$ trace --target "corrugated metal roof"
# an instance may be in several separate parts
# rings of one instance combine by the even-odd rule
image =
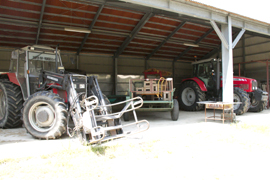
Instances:
[[[221,43],[218,37],[214,31],[208,34],[204,38],[200,40],[211,28],[211,25],[199,20],[185,16],[181,17],[177,17],[161,14],[155,14],[143,23],[146,13],[142,10],[132,10],[127,8],[123,8],[109,4],[105,4],[92,29],[84,44],[82,43],[85,37],[84,33],[64,31],[64,27],[83,28],[87,29],[93,21],[102,4],[95,1],[55,0],[47,0],[45,6],[40,29],[40,35],[37,37],[42,7],[42,2],[39,0],[33,0],[13,1],[5,0],[0,2],[0,46],[3,48],[17,48],[35,44],[36,40],[39,44],[53,46],[60,44],[60,50],[72,52],[90,53],[107,54],[113,56],[123,47],[122,55],[127,55],[136,56],[144,58],[150,55],[150,58],[160,58],[168,60],[173,60],[180,55],[180,60],[186,60],[193,61],[195,55],[199,59],[204,57],[214,49],[218,49]],[[184,43],[194,44],[199,40],[198,47],[192,47],[184,45]],[[188,1],[199,5],[214,8],[194,1]],[[184,22],[186,23],[174,33],[173,32]],[[125,48],[123,48],[126,40],[128,42]],[[133,34],[138,29],[134,38]],[[138,27],[142,22],[142,28]]]

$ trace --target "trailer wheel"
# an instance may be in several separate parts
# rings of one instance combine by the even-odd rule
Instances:
[[[267,104],[267,101],[262,101],[255,98],[253,98],[250,103],[250,106],[248,110],[250,112],[260,112],[264,110]],[[263,91],[260,89],[256,90],[260,93]]]
[[[1,80],[0,83],[0,127],[3,128],[12,128],[19,127],[23,124],[20,118],[21,116],[21,109],[23,104],[23,100],[22,93],[20,87],[14,84],[7,80]]]
[[[234,92],[233,101],[236,102],[241,102],[241,104],[234,104],[234,113],[237,115],[241,115],[247,112],[249,108],[250,104],[250,100],[248,95],[247,92],[246,93],[243,89],[236,87],[234,88]]]
[[[66,132],[67,114],[66,106],[63,99],[58,96],[58,95],[51,92],[46,91],[42,91],[33,94],[25,101],[24,106],[22,110],[23,117],[23,121],[26,129],[33,137],[40,139],[55,139],[60,137]]]
[[[205,101],[205,94],[200,88],[195,81],[187,81],[183,83],[180,88],[180,92],[178,101],[180,105],[180,108],[187,111],[197,111],[203,109],[203,105],[201,104],[196,103],[198,102]]]
[[[171,117],[173,121],[177,121],[179,117],[179,105],[177,100],[175,99],[173,99],[173,108],[171,112]]]

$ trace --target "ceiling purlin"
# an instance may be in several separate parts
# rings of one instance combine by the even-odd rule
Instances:
[[[43,17],[44,11],[46,4],[46,0],[43,0],[41,11],[39,21],[38,29],[36,38],[36,42],[34,43],[38,44],[39,39],[40,31],[42,24]]]
[[[177,32],[185,25],[186,21],[182,21],[184,22],[180,23],[178,27],[167,37],[166,38],[166,39],[157,46],[151,53],[152,54],[150,54],[144,59],[146,60],[150,59],[166,42]]]
[[[151,12],[147,12],[149,13],[146,13],[140,21],[132,31],[131,33],[125,40],[115,53],[114,56],[114,58],[118,58],[119,56],[124,50],[132,40],[138,33],[149,19],[153,16],[155,15]]]
[[[104,7],[104,4],[102,4],[99,8],[96,14],[95,15],[95,16],[90,25],[88,29],[89,29],[91,32],[100,14]],[[79,55],[89,35],[89,33],[86,33],[83,40],[82,41],[80,46],[78,50],[77,51],[77,55]]]
[[[197,40],[196,40],[194,44],[197,45],[198,44],[211,33],[215,30],[212,28],[209,30],[202,36]],[[174,57],[174,61],[177,61],[178,60],[192,49],[194,47],[189,46],[191,47],[186,48],[185,51],[184,51],[175,58]]]

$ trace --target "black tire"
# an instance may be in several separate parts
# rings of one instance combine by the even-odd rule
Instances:
[[[20,118],[21,116],[21,111],[23,104],[23,98],[22,94],[21,89],[20,87],[7,80],[1,80],[0,83],[0,127],[3,128],[13,128],[20,127],[22,126],[22,122]]]
[[[256,98],[253,98],[253,100],[251,100],[249,109],[247,110],[250,112],[260,112],[264,110],[267,104],[267,101],[264,101],[256,100]],[[260,93],[262,93],[262,90],[260,89],[256,90]]]
[[[241,102],[241,104],[234,104],[234,113],[237,115],[241,115],[247,112],[249,108],[250,104],[250,100],[248,95],[247,92],[246,93],[243,89],[236,87],[234,89],[234,96],[233,98],[234,102]]]
[[[59,138],[66,132],[67,114],[66,105],[63,99],[58,96],[58,95],[48,91],[41,91],[33,94],[25,101],[24,106],[22,110],[23,117],[23,121],[26,129],[33,137],[40,139],[54,139]]]
[[[192,81],[187,81],[183,83],[182,82],[180,89],[178,101],[181,109],[188,111],[197,111],[203,109],[203,104],[198,104],[197,102],[205,101],[205,94],[200,88],[196,82]]]
[[[249,109],[247,110],[250,112],[260,112],[264,110],[267,104],[267,101],[260,101],[259,103],[258,101],[258,105],[257,103],[255,107],[253,103],[253,105],[251,104]]]
[[[175,98],[173,101],[173,108],[171,112],[171,117],[173,121],[177,121],[179,117],[179,105],[177,100]]]

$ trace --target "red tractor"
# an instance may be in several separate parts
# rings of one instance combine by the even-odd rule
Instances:
[[[207,59],[192,63],[193,65],[193,78],[189,78],[182,80],[179,93],[178,99],[181,109],[189,111],[195,111],[203,109],[203,104],[199,104],[196,102],[207,101],[222,101],[222,86],[221,63],[221,59]],[[261,90],[257,88],[257,81],[254,79],[242,77],[233,77],[234,90],[233,101],[242,103],[234,103],[234,112],[238,115],[244,114],[246,111],[258,112],[262,111],[265,107],[267,103],[268,97],[268,93]]]
[[[143,105],[143,100],[139,97],[118,103],[126,106],[119,112],[112,113],[112,106],[117,104],[110,104],[109,99],[101,92],[96,76],[88,76],[67,72],[63,67],[59,50],[44,46],[34,45],[15,50],[12,53],[9,73],[0,74],[0,127],[7,128],[19,127],[23,124],[27,131],[34,137],[40,139],[53,139],[60,138],[65,132],[72,136],[76,133],[81,140],[83,144],[94,143],[110,139],[118,138],[132,133],[128,132],[124,132],[123,126],[135,125],[142,123],[146,124],[146,131],[149,127],[149,123],[145,120],[138,122],[135,110]],[[122,125],[120,119],[123,114],[132,110],[136,122],[125,125]],[[69,125],[69,120],[73,120],[73,126]]]

